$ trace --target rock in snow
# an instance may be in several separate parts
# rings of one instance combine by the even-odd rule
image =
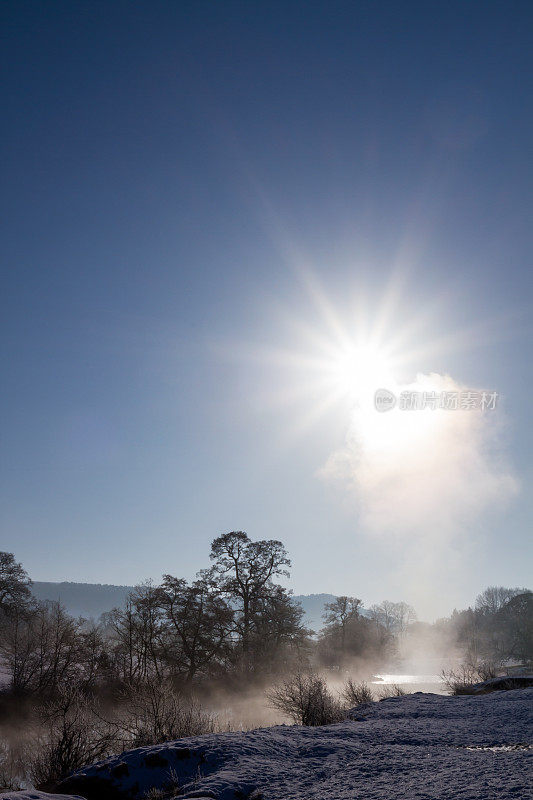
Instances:
[[[173,793],[182,800],[186,798],[224,800],[386,800],[516,800],[530,799],[533,688],[474,696],[451,697],[419,693],[385,700],[356,709],[350,721],[319,728],[282,726],[245,732],[207,735],[127,752],[78,771],[55,790],[93,800],[142,799],[150,788],[174,788]],[[3,800],[43,800],[56,796],[25,792],[0,795]]]

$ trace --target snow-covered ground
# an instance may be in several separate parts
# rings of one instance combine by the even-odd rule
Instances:
[[[303,800],[525,800],[531,797],[532,774],[531,765],[533,687],[478,696],[451,697],[419,693],[374,703],[352,712],[353,720],[321,728],[282,726],[240,733],[208,735],[128,752],[82,770],[59,787],[66,793],[96,800],[125,797],[143,798],[151,787],[162,787],[178,782],[173,793],[181,798]],[[19,800],[45,800],[46,795],[30,792],[0,795]]]

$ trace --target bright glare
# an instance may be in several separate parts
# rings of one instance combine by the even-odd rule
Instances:
[[[369,398],[378,388],[391,386],[394,381],[390,360],[380,348],[368,343],[348,346],[333,362],[332,368],[333,378],[340,393],[356,402],[366,402]]]
[[[354,423],[358,432],[358,438],[366,453],[372,453],[374,457],[392,458],[400,458],[405,468],[412,459],[420,448],[427,448],[441,431],[446,420],[446,412],[438,409],[434,410],[429,408],[416,411],[401,410],[397,406],[391,410],[380,413],[375,408],[372,401],[367,398],[354,409]],[[432,376],[420,376],[408,388],[414,391],[436,391],[437,387],[432,380]],[[407,387],[389,381],[385,386],[399,398],[401,391]]]
[[[385,458],[393,455],[409,463],[414,451],[429,448],[447,418],[440,410],[409,411],[399,408],[399,399],[403,390],[433,391],[435,376],[420,376],[415,374],[436,348],[447,346],[447,341],[433,340],[424,330],[432,320],[428,310],[406,319],[395,319],[395,311],[401,307],[400,298],[394,287],[384,293],[383,299],[373,309],[362,295],[343,305],[342,311],[331,303],[321,287],[309,276],[308,289],[318,313],[312,320],[298,318],[293,309],[288,309],[280,319],[288,325],[293,337],[288,336],[283,347],[254,350],[253,355],[260,358],[262,364],[273,363],[285,371],[266,385],[261,385],[261,400],[284,410],[293,405],[294,413],[286,436],[289,441],[306,434],[319,420],[338,412],[346,416],[348,430],[355,430],[358,452],[379,454]],[[398,400],[396,407],[383,413],[375,409],[375,394],[381,388],[394,394]]]
[[[393,392],[398,397],[403,387],[398,384],[393,373],[393,361],[384,348],[366,342],[349,346],[332,359],[332,375],[337,392],[351,401],[353,405],[353,415],[352,424],[357,431],[357,436],[362,452],[371,453],[376,457],[389,458],[401,454],[408,462],[414,450],[427,445],[442,420],[442,415],[439,411],[425,410],[412,413],[395,408],[384,413],[377,411],[374,404],[375,391],[383,387]],[[424,385],[415,385],[414,389],[430,391],[435,388],[425,376]]]

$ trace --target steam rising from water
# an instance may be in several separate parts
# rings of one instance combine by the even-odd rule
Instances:
[[[398,552],[398,591],[425,613],[441,613],[450,609],[438,602],[439,588],[449,594],[449,584],[458,580],[467,555],[469,526],[482,515],[502,504],[517,492],[517,481],[504,459],[500,439],[502,426],[500,408],[495,411],[429,409],[408,411],[397,409],[380,414],[366,401],[354,410],[344,447],[331,455],[322,471],[324,478],[341,483],[356,503],[360,525],[364,532],[381,537]],[[420,374],[412,385],[388,387],[397,395],[404,390],[421,392],[464,391],[469,387],[461,386],[449,376]]]

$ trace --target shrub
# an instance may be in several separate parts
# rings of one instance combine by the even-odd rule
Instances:
[[[356,683],[350,677],[344,685],[341,695],[349,707],[353,707],[373,702],[374,698],[371,690],[367,683],[363,681]]]
[[[297,672],[285,681],[267,692],[267,696],[270,706],[280,711],[291,719],[294,723],[309,726],[318,726],[331,724],[344,719],[344,711],[341,705],[330,693],[324,680],[319,675]]]
[[[443,670],[441,673],[442,680],[450,695],[474,694],[473,685],[479,681],[479,678],[469,666],[463,665],[459,670]]]
[[[29,759],[29,770],[31,779],[37,788],[47,790],[79,768],[107,756],[114,751],[116,743],[116,728],[98,716],[87,697],[76,688],[66,688],[61,691],[55,699],[41,706],[39,710],[40,725]]]
[[[490,679],[496,677],[496,670],[493,664],[486,662],[476,664],[470,661],[466,661],[456,670],[442,670],[441,675],[442,679],[450,694],[455,695],[459,695],[472,694],[476,693],[476,684]]]
[[[392,697],[396,697],[405,696],[407,693],[402,687],[396,684],[390,685],[385,685],[381,687],[378,692],[378,699],[381,700],[386,699]]]
[[[5,741],[0,741],[0,792],[17,791],[22,790],[22,779],[24,776],[24,762],[21,752],[14,747],[11,742]]]
[[[121,698],[122,710],[119,725],[128,746],[137,747],[156,744],[181,738],[215,732],[218,728],[216,716],[208,713],[192,698],[188,698],[174,689],[170,682],[151,679],[141,686],[130,686],[125,689]]]

